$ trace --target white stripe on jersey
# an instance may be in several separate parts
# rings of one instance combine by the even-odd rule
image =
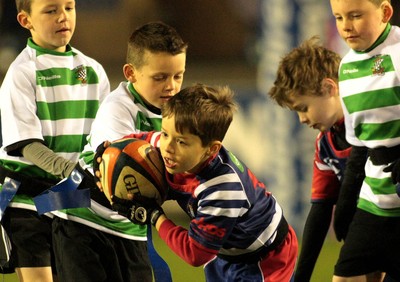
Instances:
[[[325,164],[321,163],[317,161],[315,161],[315,163],[318,169],[322,171],[329,171],[333,169],[329,166]]]
[[[71,124],[71,119],[50,120],[41,120],[42,130],[44,132],[54,132],[55,137],[56,136],[61,135],[76,135],[78,131],[79,135],[83,133],[89,134],[91,126],[93,119],[86,118],[75,118],[76,124]],[[53,131],[56,129],[62,130],[63,131],[58,134],[56,134],[58,133]]]
[[[209,187],[214,186],[220,184],[227,183],[232,182],[230,183],[236,182],[241,183],[241,181],[237,174],[233,173],[229,173],[231,174],[226,174],[213,178],[210,180],[199,185],[195,190],[194,194],[196,197],[202,192]]]
[[[275,239],[277,234],[277,230],[276,229],[266,228],[260,235],[248,248],[244,249],[233,248],[227,249],[220,249],[219,253],[223,254],[224,255],[239,255],[244,254],[255,251],[262,247],[267,243],[271,244]],[[278,226],[283,214],[282,208],[276,202],[276,211],[274,215],[270,225],[268,226]]]

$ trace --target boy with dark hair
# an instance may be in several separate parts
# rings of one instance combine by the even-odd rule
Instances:
[[[151,22],[138,27],[129,38],[127,51],[126,62],[123,67],[123,72],[127,81],[121,82],[117,88],[109,94],[100,107],[92,126],[88,142],[81,157],[89,166],[92,162],[95,149],[105,140],[115,140],[133,132],[139,132],[161,129],[161,106],[181,89],[185,69],[187,45],[173,27],[161,22]],[[80,208],[61,210],[53,212],[57,217],[53,221],[54,231],[53,235],[59,275],[65,281],[108,281],[119,282],[136,281],[140,282],[153,281],[152,271],[147,248],[147,227],[135,224],[112,210],[109,202],[100,191],[92,191],[91,208]],[[80,256],[83,252],[88,256]]]
[[[31,34],[26,47],[9,67],[0,90],[0,99],[3,145],[0,151],[0,182],[3,188],[13,179],[21,183],[16,194],[10,203],[2,222],[5,226],[12,242],[11,263],[21,281],[52,281],[52,273],[55,269],[53,263],[51,218],[37,213],[33,198],[59,181],[68,176],[75,166],[84,144],[99,105],[109,91],[109,81],[103,68],[100,64],[69,45],[75,29],[76,19],[75,1],[69,0],[16,0],[18,10],[17,19],[21,26],[29,30]]]
[[[189,264],[195,266],[204,265],[206,281],[290,281],[293,274],[298,249],[296,236],[292,228],[286,221],[281,207],[273,196],[245,165],[221,144],[231,123],[236,106],[233,97],[233,93],[228,87],[216,88],[203,85],[195,85],[182,90],[162,105],[162,127],[161,132],[133,134],[126,137],[143,138],[159,148],[165,165],[167,182],[170,188],[169,198],[176,200],[190,218],[189,230],[178,226],[165,216],[162,209],[155,203],[142,200],[133,196],[132,200],[113,198],[113,208],[134,222],[140,224],[152,223],[158,231],[160,236],[173,251]],[[98,151],[98,156],[107,144],[103,144]]]

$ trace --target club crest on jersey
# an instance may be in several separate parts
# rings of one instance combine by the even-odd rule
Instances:
[[[76,78],[80,81],[81,81],[82,84],[86,84],[87,82],[87,70],[85,66],[81,65],[79,65],[74,69],[75,75],[76,73]]]
[[[373,76],[383,76],[385,73],[385,69],[383,65],[383,62],[384,60],[382,56],[378,55],[379,56],[376,56],[373,62],[374,62],[372,69],[372,72]]]

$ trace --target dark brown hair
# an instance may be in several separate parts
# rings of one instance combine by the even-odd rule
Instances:
[[[200,84],[196,84],[192,86],[185,88],[168,100],[162,107],[162,117],[167,117],[174,116],[175,120],[175,127],[178,132],[182,133],[186,131],[200,138],[204,147],[214,141],[222,141],[233,119],[233,114],[237,109],[237,105],[233,99],[234,93],[229,87],[213,87]]]
[[[145,64],[144,60],[145,60],[144,55],[146,50],[153,53],[164,52],[174,55],[186,52],[188,46],[174,28],[162,22],[150,22],[136,29],[129,38],[126,62],[132,64],[135,68],[139,68]]]

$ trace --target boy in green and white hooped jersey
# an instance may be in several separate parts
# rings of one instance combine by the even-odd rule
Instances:
[[[363,275],[376,271],[386,272],[398,282],[400,277],[400,199],[396,192],[396,187],[393,181],[398,183],[396,176],[399,172],[400,144],[400,28],[389,23],[394,11],[389,0],[330,0],[332,11],[336,19],[338,32],[351,49],[342,59],[339,71],[339,89],[345,117],[346,140],[355,147],[367,147],[369,154],[365,167],[365,178],[359,195],[358,208],[350,227],[335,268],[333,281],[361,281]]]
[[[185,69],[187,45],[173,28],[161,22],[151,22],[138,27],[129,37],[126,63],[123,67],[123,72],[127,81],[121,82],[117,88],[110,93],[99,108],[90,133],[89,143],[85,147],[82,157],[87,163],[91,164],[97,147],[106,140],[116,140],[134,132],[138,133],[144,131],[161,130],[161,105],[181,89]],[[119,282],[136,281],[140,282],[153,281],[151,265],[147,248],[147,226],[137,225],[111,209],[110,204],[102,192],[101,196],[92,192],[91,208],[68,209],[52,212],[58,217],[54,219],[54,241],[56,258],[63,261],[56,266],[60,277],[66,281],[112,281]],[[89,254],[81,257],[81,253]],[[73,238],[68,234],[75,234]]]
[[[51,217],[38,215],[32,198],[55,183],[68,176],[75,166],[82,151],[99,105],[110,91],[109,81],[103,68],[100,64],[69,45],[70,40],[74,32],[76,23],[75,0],[42,0],[28,1],[17,0],[17,19],[21,26],[29,30],[31,34],[26,47],[10,66],[0,90],[0,99],[3,145],[0,151],[0,183],[4,183],[6,176],[21,181],[20,188],[7,209],[3,221],[12,242],[11,265],[15,266],[17,275],[21,281],[53,281],[52,269],[53,263]]]

